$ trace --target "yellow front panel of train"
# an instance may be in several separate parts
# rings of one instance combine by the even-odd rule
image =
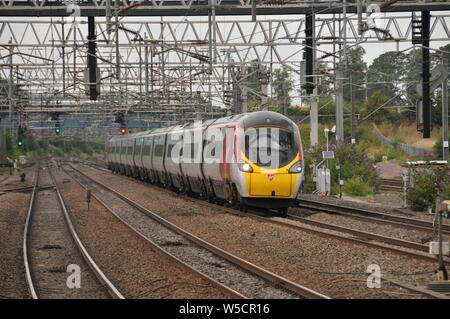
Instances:
[[[263,196],[272,197],[284,196],[288,197],[291,196],[292,188],[292,174],[286,173],[267,174],[261,173],[250,173],[250,196]]]

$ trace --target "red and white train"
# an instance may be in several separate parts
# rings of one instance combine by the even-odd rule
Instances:
[[[297,196],[302,182],[304,165],[300,133],[297,125],[288,118],[278,113],[262,111],[209,120],[199,123],[192,123],[114,137],[106,142],[106,157],[108,168],[117,173],[124,174],[185,193],[196,194],[210,200],[219,199],[238,205],[244,211],[249,206],[263,207],[278,210],[284,214]]]

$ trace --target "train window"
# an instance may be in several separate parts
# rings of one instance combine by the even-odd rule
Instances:
[[[152,145],[144,145],[143,150],[143,156],[150,156],[151,146]]]
[[[154,156],[157,157],[162,157],[164,148],[164,145],[162,144],[157,144],[156,146],[155,144]]]
[[[172,153],[173,148],[175,144],[168,144],[167,148],[166,157],[166,158],[170,158]]]
[[[135,155],[140,155],[141,153],[142,145],[138,145],[136,146]]]
[[[279,128],[269,128],[262,127],[258,128],[253,128],[245,133],[245,155],[253,162],[262,167],[271,168],[273,169],[282,167],[290,163],[294,158],[298,150],[298,145],[295,144],[294,132]]]
[[[128,148],[127,154],[130,155],[132,154],[133,148],[134,147],[130,146]]]

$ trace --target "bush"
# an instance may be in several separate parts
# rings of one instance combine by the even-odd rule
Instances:
[[[433,152],[436,158],[441,159],[443,154],[443,140],[442,136],[439,136],[435,143],[433,147]]]
[[[354,195],[357,196],[366,196],[373,193],[373,188],[376,184],[376,176],[375,171],[371,164],[364,149],[359,148],[354,145],[331,145],[329,149],[335,151],[335,159],[329,160],[328,165],[331,175],[331,194],[338,194],[339,190],[339,173],[340,175],[340,179],[344,180],[344,186],[352,179],[356,178],[364,182],[363,195]],[[319,146],[312,149],[306,150],[304,148],[305,164],[305,179],[303,183],[303,192],[312,192],[314,189],[314,185],[312,179],[312,172],[309,167],[315,158],[317,164],[322,158],[323,147]],[[348,194],[357,193],[353,191],[349,190]],[[340,166],[340,170],[335,169],[338,164]]]
[[[344,183],[343,190],[344,194],[351,196],[363,197],[371,195],[373,195],[373,188],[365,182],[359,177],[353,177],[349,179]]]
[[[414,186],[409,189],[407,195],[407,202],[411,209],[417,211],[423,211],[430,207],[434,210],[436,201],[439,197],[442,199],[450,199],[450,178],[448,175],[448,167],[425,167],[418,169],[414,169],[412,175]]]

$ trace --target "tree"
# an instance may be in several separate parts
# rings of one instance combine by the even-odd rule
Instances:
[[[291,101],[291,99],[289,95],[293,88],[294,82],[290,70],[284,66],[274,70],[273,75],[273,79],[272,83],[276,96],[278,103],[284,108],[289,108]]]
[[[356,46],[347,49],[346,52],[347,56],[345,57],[345,61],[341,61],[338,66],[345,70],[344,75],[348,79],[352,76],[352,83],[360,86],[365,84],[366,80],[367,65],[363,58],[366,51],[360,46]],[[358,87],[354,86],[354,102],[361,102],[365,100],[365,91],[357,88]],[[349,80],[345,80],[346,85],[344,87],[344,101],[349,102],[351,101],[351,92],[349,82]]]
[[[372,119],[378,122],[384,119],[389,118],[389,109],[384,108],[380,106],[387,102],[388,98],[379,91],[375,91],[361,106],[361,111],[363,118],[369,115],[371,119]],[[373,112],[374,112],[371,116],[370,114]]]
[[[439,86],[434,93],[431,98],[432,106],[432,124],[434,125],[441,126],[442,124],[442,86]],[[446,44],[448,45],[439,48],[439,50],[445,51],[449,52],[448,54],[447,52],[447,58],[450,59],[450,49],[450,44]],[[442,64],[442,56],[440,55],[438,56],[434,56],[433,59],[434,59],[436,64]],[[449,95],[448,100],[449,106],[450,104],[450,97]],[[449,70],[449,75],[450,73],[450,63],[448,64]]]
[[[407,63],[406,60],[407,55],[401,52],[391,51],[383,54],[376,58],[368,69],[369,95],[371,95],[376,91],[380,91],[386,96],[390,98],[400,94],[405,76],[407,72],[405,67]],[[397,102],[401,102],[401,97],[394,100]]]
[[[417,49],[419,50],[414,50],[410,52],[410,53],[406,55],[406,61],[405,66],[406,72],[405,76],[406,92],[407,97],[410,101],[414,101],[417,99],[417,95],[416,86],[422,78],[422,54],[421,49]]]

